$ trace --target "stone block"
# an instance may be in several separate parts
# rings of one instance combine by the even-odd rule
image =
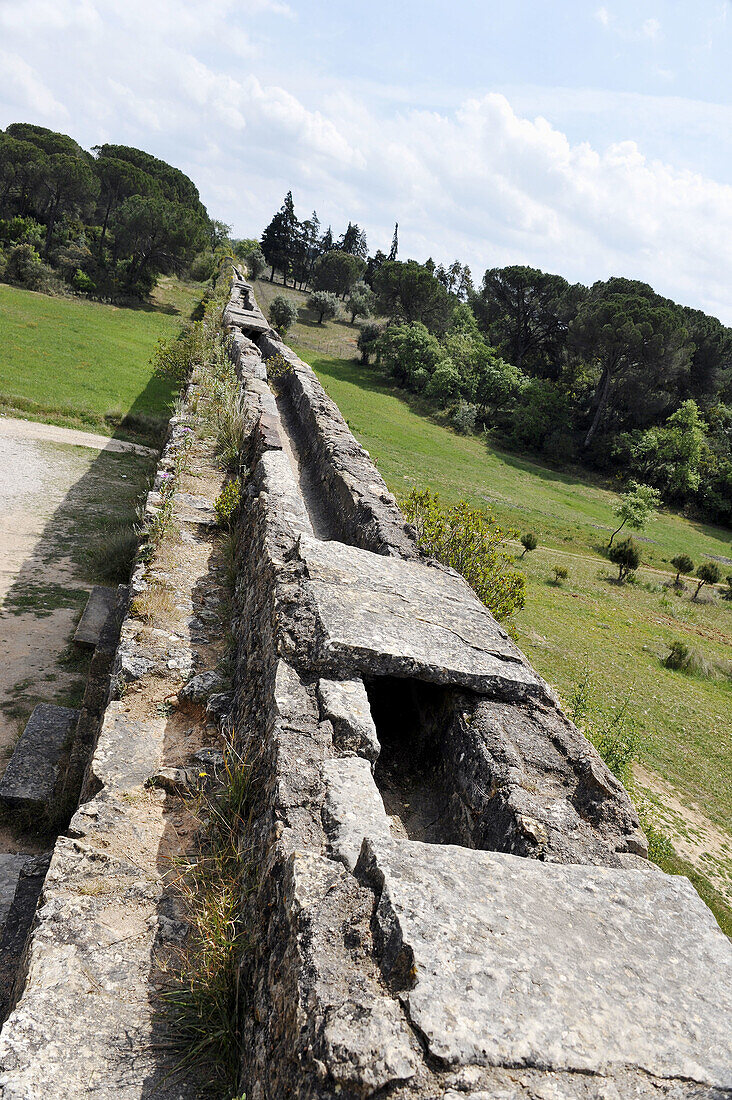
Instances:
[[[28,855],[11,853],[0,853],[0,935],[4,927],[13,902],[22,870],[28,859]]]
[[[303,534],[299,541],[299,556],[306,569],[305,589],[317,617],[318,630],[302,640],[305,653],[315,668],[345,675],[356,673],[417,678],[443,684],[459,684],[474,690],[511,698],[546,697],[550,693],[502,628],[461,577],[451,571],[381,555],[335,542],[319,542]]]
[[[74,634],[74,642],[85,647],[94,648],[98,645],[104,627],[110,614],[114,611],[117,601],[117,589],[100,586],[95,586],[92,590],[81,618]]]
[[[338,681],[321,679],[318,686],[318,696],[323,717],[331,721],[334,729],[334,741],[339,749],[352,751],[372,762],[378,758],[380,748],[375,725],[371,713],[368,699],[363,683],[360,679]]]
[[[366,842],[357,869],[376,889],[375,935],[383,972],[400,992],[410,1020],[424,1040],[429,1055],[443,1065],[534,1066],[547,1070],[609,1075],[632,1068],[659,1078],[684,1080],[725,1089],[732,1084],[732,946],[685,877],[583,866],[550,864],[508,855],[405,841],[377,840]]]
[[[70,744],[79,714],[78,710],[46,704],[38,704],[33,711],[24,731],[17,744],[0,783],[0,801],[10,809],[44,813],[51,812],[59,787],[61,762],[65,750]]]
[[[379,791],[372,774],[369,761],[358,757],[341,757],[324,762],[326,796],[323,812],[323,823],[334,853],[349,870],[353,870],[357,862],[364,838],[391,837],[390,823]]]

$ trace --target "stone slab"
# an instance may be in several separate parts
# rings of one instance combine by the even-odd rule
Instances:
[[[337,542],[321,542],[303,535],[299,542],[299,555],[306,568],[307,586],[319,626],[310,641],[314,666],[324,671],[332,669],[344,677],[353,671],[374,675],[410,676],[444,684],[459,684],[484,693],[500,692],[511,697],[546,697],[548,690],[498,623],[459,575],[434,567],[374,553]]]
[[[11,809],[36,811],[42,813],[50,809],[58,784],[60,763],[64,748],[69,744],[79,714],[78,710],[41,703],[36,706],[17,744],[0,783],[0,801]]]
[[[7,853],[0,853],[0,935],[4,927],[14,899],[21,872],[29,857],[23,854]]]
[[[102,586],[95,586],[92,590],[81,618],[74,634],[74,642],[85,647],[94,648],[98,645],[102,632],[110,614],[114,611],[117,600],[117,590]]]
[[[605,1074],[631,1067],[658,1077],[683,1079],[721,1088],[732,1087],[732,946],[685,877],[583,866],[550,864],[508,855],[406,841],[373,840],[365,845],[356,872],[367,877],[380,896],[374,920],[383,971],[400,988],[408,1014],[431,1056],[445,1064],[513,1065]]]
[[[323,823],[334,853],[349,870],[353,870],[357,862],[365,837],[373,838],[380,837],[389,839],[391,835],[390,824],[381,796],[371,771],[371,766],[367,760],[353,756],[326,760],[323,765],[326,789],[326,796],[323,812]]]
[[[112,701],[106,711],[91,766],[91,774],[101,786],[113,790],[127,790],[143,785],[160,765],[167,721],[164,717],[156,718],[151,717],[143,721],[131,718],[125,711],[125,703],[121,701]]]

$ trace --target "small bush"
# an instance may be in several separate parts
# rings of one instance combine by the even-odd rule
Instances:
[[[689,671],[691,664],[692,656],[690,648],[683,642],[678,640],[671,643],[669,653],[663,662],[666,667],[673,670],[682,671]]]
[[[289,298],[282,295],[277,295],[273,299],[269,307],[269,319],[278,332],[284,335],[295,322],[298,316],[298,309],[296,303]]]
[[[324,320],[331,320],[338,316],[339,308],[339,304],[337,296],[334,293],[320,290],[310,294],[306,302],[307,308],[318,315],[318,323],[322,324]]]
[[[514,532],[505,531],[497,525],[493,517],[470,507],[466,502],[462,501],[448,509],[443,509],[437,495],[427,490],[413,490],[405,500],[403,508],[406,518],[415,526],[420,546],[429,554],[461,573],[481,600],[498,619],[506,619],[525,605],[525,577],[513,568],[513,562],[506,549],[506,539],[513,536]]]
[[[96,289],[96,285],[92,279],[83,271],[78,267],[72,279],[72,284],[75,289],[83,293],[94,293]]]
[[[376,351],[376,343],[382,334],[383,330],[381,326],[375,322],[372,322],[361,325],[357,342],[358,349],[361,353],[361,363],[368,365],[370,357]]]
[[[7,256],[5,268],[5,277],[8,282],[17,284],[27,289],[52,293],[57,292],[59,288],[59,281],[55,276],[51,267],[44,263],[35,248],[30,243],[22,243],[11,249]]]
[[[641,559],[640,551],[633,538],[626,538],[608,549],[608,557],[619,568],[618,583],[622,584],[626,580],[630,580],[632,571],[639,567]]]
[[[452,423],[455,428],[460,434],[469,435],[475,432],[478,410],[476,405],[462,400],[458,405],[452,416]]]
[[[538,539],[535,533],[531,532],[527,532],[521,535],[520,541],[524,549],[521,557],[523,558],[527,552],[532,552],[538,547]]]
[[[569,578],[569,570],[566,566],[559,565],[554,566],[552,571],[554,575],[554,584],[558,586],[564,581]]]
[[[214,506],[219,524],[223,527],[230,527],[241,503],[241,489],[239,480],[235,479],[227,482],[222,491],[215,501]]]

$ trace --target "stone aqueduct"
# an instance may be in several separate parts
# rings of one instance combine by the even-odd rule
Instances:
[[[165,886],[165,843],[176,827],[176,793],[147,798],[145,783],[169,763],[175,721],[135,709],[136,692],[150,682],[235,730],[238,750],[255,768],[255,803],[247,839],[256,873],[241,905],[253,939],[242,972],[242,1089],[248,1099],[392,1097],[455,1100],[702,1100],[732,1096],[732,947],[685,878],[664,876],[646,860],[646,841],[626,792],[560,708],[552,692],[459,576],[424,556],[379,473],[312,372],[270,329],[240,271],[223,318],[241,387],[247,425],[235,603],[236,668],[233,699],[211,692],[205,633],[144,630],[122,603],[108,615],[95,660],[101,671],[63,758],[62,792],[82,795],[68,828],[56,841],[30,932],[14,949],[20,960],[11,1010],[0,1033],[0,1096],[7,1100],[200,1096],[194,1080],[171,1076],[157,1000],[156,955],[185,933]],[[182,607],[212,600],[202,548],[211,535],[212,497],[179,492],[174,506],[191,562],[201,561],[200,577],[167,571]],[[184,419],[174,418],[159,474],[169,471],[184,441]],[[132,576],[132,599],[153,583],[155,565],[140,563]],[[273,392],[265,365],[275,355],[289,362]],[[159,481],[147,507],[159,505]]]

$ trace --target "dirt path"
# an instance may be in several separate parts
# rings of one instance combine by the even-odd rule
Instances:
[[[120,453],[132,453],[143,455],[157,456],[158,451],[148,447],[89,432],[61,427],[55,425],[19,419],[0,417],[0,439],[49,442],[66,444],[100,450],[104,450]]]
[[[732,904],[732,835],[721,830],[706,817],[699,808],[689,801],[681,802],[675,789],[661,777],[646,767],[636,763],[634,767],[634,778],[638,786],[651,800],[659,825],[669,836],[679,856],[703,872],[721,894]]]

